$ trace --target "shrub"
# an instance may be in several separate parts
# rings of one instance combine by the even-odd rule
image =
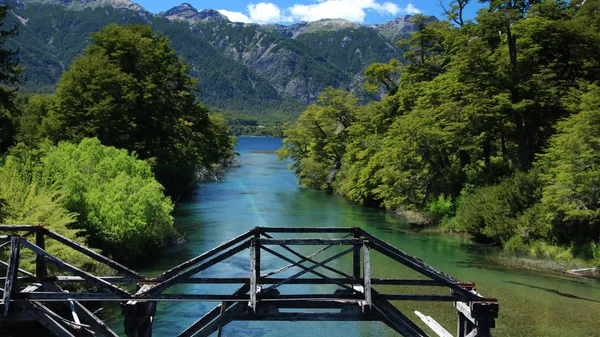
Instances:
[[[99,139],[84,139],[80,144],[61,143],[56,147],[50,148],[42,159],[44,180],[49,184],[55,186],[63,195],[62,203],[71,211],[78,213],[77,222],[74,227],[85,231],[90,245],[100,249],[120,260],[138,258],[148,249],[162,245],[167,237],[173,233],[173,219],[170,214],[173,209],[173,205],[170,199],[164,195],[163,188],[156,180],[149,165],[126,151],[101,145]]]
[[[439,195],[437,200],[433,200],[428,203],[428,209],[432,216],[436,222],[444,222],[455,215],[455,206],[451,196]]]

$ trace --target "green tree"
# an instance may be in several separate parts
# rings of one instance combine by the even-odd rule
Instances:
[[[590,240],[600,242],[600,88],[593,84],[588,92],[582,96],[580,112],[559,123],[557,128],[559,132],[550,139],[550,147],[540,156],[538,164],[545,170],[542,203],[551,210],[548,220],[554,223],[556,232],[560,241],[564,243],[573,240],[581,242]]]
[[[63,74],[56,92],[56,107],[50,110],[46,125],[55,127],[48,131],[55,141],[66,140],[78,142],[86,137],[98,137],[104,144],[134,151],[142,158],[156,164],[154,170],[158,179],[171,195],[190,193],[200,168],[207,167],[231,156],[233,143],[223,144],[223,128],[212,126],[207,109],[197,102],[194,90],[197,82],[188,75],[188,65],[178,57],[165,36],[153,33],[148,25],[119,26],[112,23],[91,36],[93,43],[84,49],[84,54],[74,61],[69,71]],[[216,137],[220,143],[214,144]]]
[[[14,121],[16,113],[16,108],[14,102],[14,96],[15,90],[11,87],[18,82],[21,69],[18,64],[17,50],[7,49],[3,48],[7,42],[18,34],[18,25],[6,30],[0,30],[0,154],[4,153],[13,144],[16,128]],[[0,6],[0,29],[4,25],[9,9],[8,5]]]
[[[294,162],[292,168],[299,178],[299,182],[304,186],[334,191],[336,177],[341,168],[348,134],[348,129],[355,119],[358,103],[358,99],[351,94],[344,91],[328,88],[321,95],[316,104],[309,106],[296,122],[286,127],[284,131],[284,145],[279,151],[280,158],[291,158]]]

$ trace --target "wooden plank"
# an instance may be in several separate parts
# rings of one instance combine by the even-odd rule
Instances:
[[[370,258],[369,246],[366,240],[363,245],[363,265],[364,281],[363,285],[365,300],[364,304],[370,308],[372,303],[371,292]]]
[[[12,233],[17,232],[25,232],[23,231],[32,232],[37,232],[43,230],[43,227],[38,225],[0,225],[0,232],[8,232]]]
[[[427,337],[428,335],[420,328],[387,301],[375,300],[372,307],[384,323],[404,337]]]
[[[173,268],[159,275],[154,278],[155,280],[162,281],[171,278],[181,272],[213,256],[230,248],[247,239],[251,238],[254,234],[254,230],[251,230],[210,250],[194,258],[184,262]]]
[[[289,258],[278,253],[266,247],[261,248],[277,257],[293,264],[293,265],[303,269],[304,272],[299,273],[285,279],[282,279],[278,282],[266,289],[269,290],[273,289],[283,284],[289,284],[287,283],[294,280],[298,280],[298,277],[302,275],[306,272],[309,272],[322,278],[325,280],[332,282],[348,290],[353,291],[353,289],[342,282],[338,282],[331,278],[319,272],[312,270],[331,261],[323,262],[314,264],[313,266],[309,268],[302,265],[294,261]],[[345,253],[341,255],[345,255]]]
[[[219,316],[223,314],[221,307],[224,302],[222,302],[221,305],[217,306],[210,311],[184,331],[177,336],[180,337],[189,337],[193,336],[196,332]],[[233,295],[241,295],[246,294],[250,288],[249,283],[243,286],[236,291]]]
[[[115,332],[110,329],[107,325],[83,305],[79,302],[73,301],[74,308],[80,317],[82,321],[90,326],[95,332],[100,334],[106,337],[119,337]],[[52,283],[48,283],[43,285],[46,289],[56,292],[64,292],[60,287]]]
[[[453,337],[451,333],[450,333],[442,326],[430,316],[426,316],[419,312],[420,311],[415,311],[415,314],[431,329],[440,337]]]
[[[42,302],[64,302],[69,300],[94,301],[123,301],[125,298],[109,293],[99,293],[83,292],[75,293],[53,292],[43,291],[45,292],[25,293],[18,293],[14,295],[14,300],[32,300]]]
[[[3,237],[5,237],[7,241],[1,244],[0,245],[0,250],[10,245],[10,237],[6,236]]]
[[[333,239],[311,238],[303,238],[281,239],[261,238],[257,240],[260,245],[362,245],[362,240],[358,239],[351,238]]]
[[[348,234],[353,233],[354,229],[353,227],[316,227],[312,228],[298,227],[257,227],[263,233],[344,233]]]
[[[121,264],[105,257],[102,255],[84,246],[61,235],[43,228],[43,233],[47,236],[97,261],[107,265],[117,271],[129,277],[135,278],[139,280],[144,280],[145,277]]]
[[[21,240],[21,244],[33,251],[38,255],[42,255],[46,258],[49,263],[51,263],[57,267],[68,271],[87,280],[91,283],[95,284],[115,294],[124,298],[129,298],[131,295],[126,291],[113,285],[112,284],[86,272],[63,261],[51,255],[36,245],[31,243],[26,240]]]
[[[19,267],[20,239],[18,236],[11,236],[11,246],[6,279],[4,287],[3,297],[4,309],[4,316],[8,317],[10,301],[14,294],[18,288],[18,279],[17,279]]]
[[[32,310],[31,314],[37,318],[38,322],[52,332],[55,336],[60,337],[76,337],[72,333],[68,331],[65,327],[60,324],[49,315],[39,310]]]
[[[335,321],[339,322],[350,321],[378,321],[379,319],[372,316],[362,314],[338,313],[277,313],[279,314],[249,315],[244,315],[238,318],[234,318],[234,320],[253,321],[290,321],[295,322],[318,321]]]
[[[256,308],[257,302],[257,294],[258,290],[257,283],[256,258],[257,244],[255,239],[253,239],[250,249],[250,300],[249,304],[253,311],[256,312],[257,306]]]
[[[205,325],[194,333],[189,336],[198,337],[207,337],[216,331],[221,327],[226,325],[232,321],[233,321],[236,316],[245,314],[245,309],[246,305],[242,305],[241,303],[235,303],[224,313],[218,316],[217,318]]]
[[[178,283],[205,269],[210,267],[246,249],[250,247],[250,242],[246,241],[240,245],[212,259],[194,267],[189,269],[184,272],[165,281],[159,284],[147,291],[144,295],[150,295],[157,294],[163,291],[169,287]]]
[[[376,298],[388,300],[403,301],[432,301],[449,302],[453,302],[461,299],[457,296],[445,295],[433,295],[411,294],[378,294]]]

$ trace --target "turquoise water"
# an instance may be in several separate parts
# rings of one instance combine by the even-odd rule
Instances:
[[[176,212],[176,229],[186,235],[187,242],[162,254],[157,263],[143,272],[151,276],[204,252],[256,226],[301,227],[339,227],[359,226],[367,231],[459,280],[475,282],[479,292],[486,296],[499,298],[500,316],[497,320],[493,336],[600,336],[600,282],[589,280],[503,268],[486,259],[490,248],[474,244],[465,238],[413,231],[401,217],[382,211],[363,207],[337,196],[296,186],[296,177],[288,169],[289,162],[279,162],[273,151],[281,146],[281,139],[240,137],[238,147],[240,166],[229,170],[221,181],[201,185],[193,199],[185,203],[179,203]],[[357,323],[321,322],[317,323],[271,322],[235,322],[225,327],[222,336],[309,336],[314,337],[397,336],[381,323]],[[154,327],[154,337],[175,336],[213,307],[216,303],[160,303]],[[397,303],[407,316],[417,321],[414,309],[434,317],[451,332],[455,331],[456,314],[450,303]],[[201,275],[248,277],[249,264],[247,256],[236,256],[206,271]],[[373,253],[373,277],[412,277],[414,273],[383,257]],[[204,285],[192,285],[175,289],[199,293],[232,293],[238,286],[211,287]],[[122,321],[117,310],[107,312],[111,326],[122,336]],[[265,268],[276,268],[275,261],[263,255]],[[382,288],[386,290],[405,292],[419,290]],[[433,288],[434,293],[447,294],[445,289]]]

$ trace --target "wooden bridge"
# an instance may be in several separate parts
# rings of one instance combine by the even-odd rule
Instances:
[[[498,315],[498,302],[492,298],[485,298],[476,292],[472,283],[461,283],[359,228],[273,228],[257,227],[207,252],[150,279],[126,267],[41,226],[0,226],[0,256],[6,257],[8,261],[0,261],[6,271],[6,277],[1,278],[0,320],[19,321],[38,321],[58,337],[89,336],[117,337],[118,335],[81,303],[97,301],[121,303],[127,337],[150,337],[158,303],[164,301],[218,302],[215,307],[177,336],[208,336],[216,332],[219,336],[224,326],[233,321],[381,321],[402,336],[430,336],[394,305],[393,301],[428,301],[451,302],[457,310],[456,337],[488,337]],[[80,253],[115,271],[111,276],[96,276],[82,270],[50,254],[45,247],[49,240]],[[372,265],[374,253],[396,261],[398,269],[407,269],[414,278],[376,278],[377,265]],[[202,272],[213,266],[220,267],[227,259],[246,260],[248,270],[242,274],[219,277],[202,276]],[[176,292],[183,284],[240,285],[236,292],[225,294],[215,294],[198,291]],[[416,311],[417,316],[439,337],[454,336],[432,318]],[[24,259],[34,262],[35,270],[22,270]],[[84,284],[85,291],[67,292],[76,284]],[[387,293],[383,289],[402,289],[402,293]],[[299,292],[308,288],[313,289],[307,293]],[[445,288],[449,291],[444,294],[438,292]]]

